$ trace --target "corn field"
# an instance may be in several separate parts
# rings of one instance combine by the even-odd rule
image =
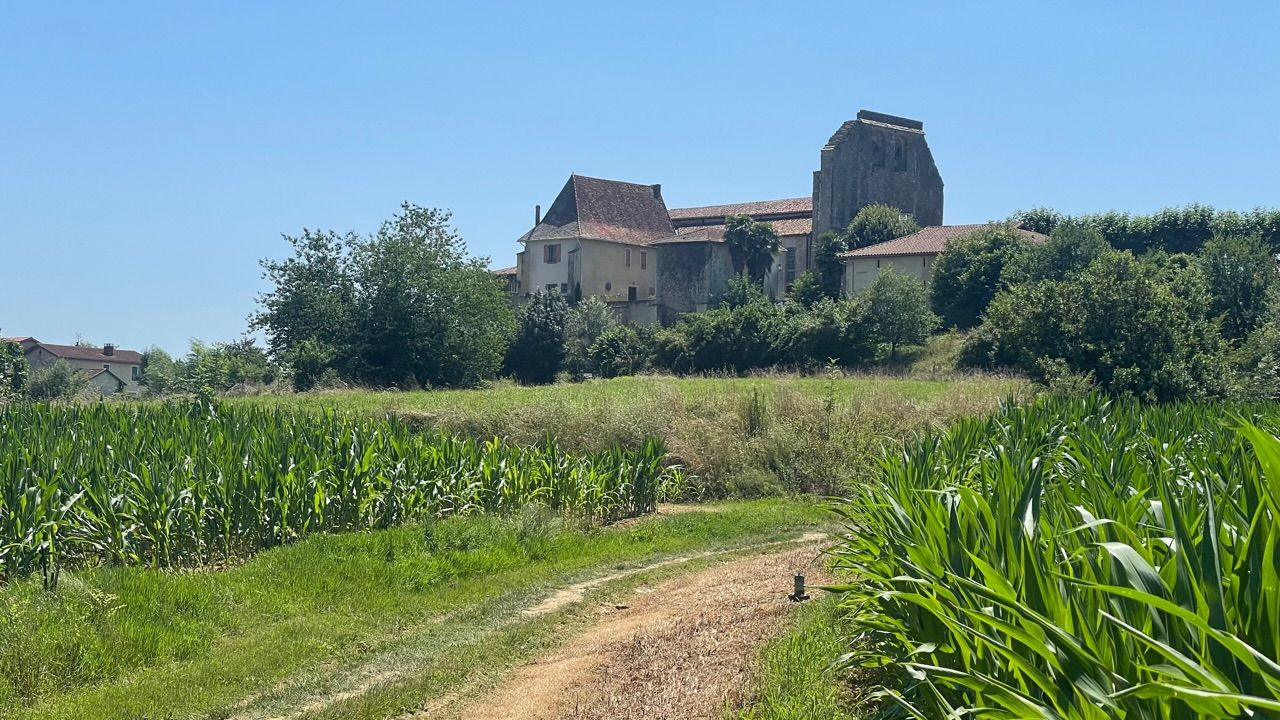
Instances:
[[[842,508],[848,531],[834,552],[837,564],[851,573],[849,584],[838,587],[852,632],[847,665],[880,668],[879,711],[887,718],[1280,718],[1280,519],[1280,405],[1228,408],[1185,405],[1151,408],[1092,399],[1047,401],[960,423],[944,434],[920,438],[898,456],[885,459],[878,482],[865,487]]]
[[[94,564],[144,564],[158,567],[219,563],[311,533],[381,528],[455,513],[504,512],[535,502],[568,514],[610,520],[652,511],[663,492],[676,492],[681,472],[665,465],[666,451],[658,440],[647,441],[639,450],[616,449],[588,454],[565,453],[550,439],[534,446],[517,446],[498,439],[480,442],[414,429],[392,419],[360,418],[330,411],[314,413],[196,403],[191,405],[53,407],[37,405],[0,406],[0,582],[38,572],[53,586],[61,569]]]

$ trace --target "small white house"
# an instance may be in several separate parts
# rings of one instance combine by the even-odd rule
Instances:
[[[888,269],[911,276],[927,284],[930,278],[934,261],[951,239],[989,228],[996,224],[969,224],[971,225],[930,226],[910,235],[846,252],[842,254],[845,264],[844,291],[845,295],[852,295],[870,286],[875,280],[881,271]],[[1046,241],[1046,236],[1017,226],[1016,231],[1035,243]]]

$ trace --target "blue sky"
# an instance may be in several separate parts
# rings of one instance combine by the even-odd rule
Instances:
[[[820,147],[843,120],[866,108],[922,119],[946,185],[946,222],[980,222],[1041,204],[1072,212],[1118,209],[1141,212],[1195,201],[1239,209],[1280,204],[1280,52],[1274,41],[1280,10],[1275,3],[954,2],[874,3],[233,3],[6,3],[0,30],[0,331],[58,342],[85,340],[182,351],[191,337],[211,341],[238,338],[263,284],[256,260],[287,250],[279,235],[307,227],[370,232],[405,200],[449,209],[473,253],[492,256],[494,266],[512,265],[518,236],[531,225],[534,203],[547,207],[571,172],[662,185],[670,207],[808,195]]]

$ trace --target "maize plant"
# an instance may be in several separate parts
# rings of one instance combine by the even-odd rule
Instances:
[[[921,437],[899,455],[885,459],[877,482],[863,488],[842,507],[848,530],[834,552],[837,564],[849,572],[849,583],[838,587],[852,632],[847,664],[881,667],[889,678],[878,692],[884,717],[1101,719],[1280,718],[1280,438],[1280,406],[1222,407],[1187,405],[1153,407],[1094,399],[1047,401],[956,424],[949,432]]]
[[[457,513],[511,511],[535,502],[560,512],[606,521],[651,512],[663,493],[679,493],[680,469],[666,466],[666,447],[654,439],[636,450],[619,448],[597,453],[568,453],[552,440],[527,448],[496,439],[481,442],[413,428],[390,418],[359,417],[332,411],[313,413],[198,403],[190,405],[78,406],[11,405],[0,408],[0,582],[38,572],[53,586],[61,568],[98,564],[143,564],[157,567],[214,562],[285,543],[305,534],[380,528]]]

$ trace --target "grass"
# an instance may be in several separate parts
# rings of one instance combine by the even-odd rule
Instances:
[[[875,376],[831,377],[768,376],[744,378],[682,378],[646,376],[537,387],[501,385],[489,389],[418,392],[340,391],[244,398],[235,402],[304,409],[338,408],[353,413],[393,415],[478,438],[503,437],[522,443],[536,442],[551,433],[567,450],[598,450],[618,444],[635,449],[648,437],[661,438],[674,458],[700,479],[691,490],[709,496],[756,496],[797,491],[827,494],[870,475],[884,447],[924,428],[941,428],[960,417],[989,414],[1006,398],[1028,394],[1028,384],[1019,380],[981,376],[931,380]]]
[[[247,562],[219,571],[172,571],[122,567],[99,568],[66,574],[56,594],[45,591],[37,580],[22,580],[0,590],[0,718],[46,718],[229,717],[241,706],[270,708],[330,687],[341,670],[383,666],[413,667],[415,672],[350,705],[368,704],[370,714],[452,690],[475,673],[491,673],[556,641],[558,620],[544,618],[511,624],[511,617],[561,583],[670,556],[782,539],[825,521],[825,511],[804,500],[735,502],[703,511],[647,517],[614,528],[573,528],[551,514],[529,510],[513,517],[467,516],[379,531],[316,536],[259,554]],[[343,716],[364,716],[348,707]]]
[[[834,555],[854,581],[842,589],[855,664],[897,670],[882,690],[888,717],[956,717],[978,712],[991,717],[1033,717],[1090,720],[1117,717],[1145,720],[1280,716],[1280,437],[1280,405],[1143,407],[1135,403],[1090,398],[1046,400],[988,418],[962,421],[946,433],[925,438],[885,461],[879,481],[867,484],[847,505],[848,533]]]
[[[861,716],[854,711],[857,697],[851,674],[833,667],[834,659],[845,653],[846,631],[841,620],[837,597],[824,596],[798,610],[792,629],[784,635],[772,641],[763,649],[760,664],[760,678],[754,701],[736,715],[737,720],[809,720],[817,717],[832,720],[855,720]]]

